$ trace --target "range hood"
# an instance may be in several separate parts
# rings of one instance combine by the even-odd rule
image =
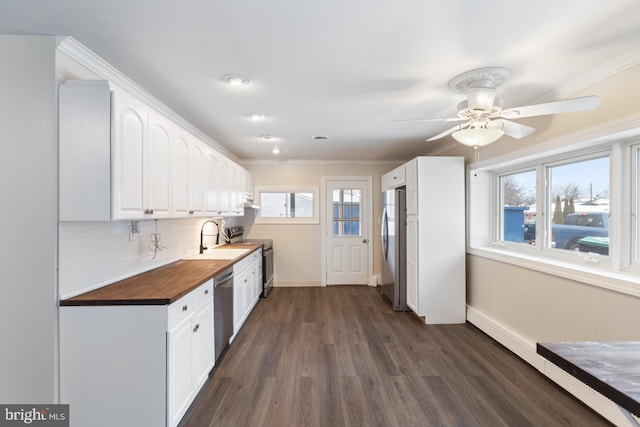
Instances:
[[[249,209],[260,209],[260,206],[254,203],[253,197],[249,194],[245,192],[244,198],[243,207]]]

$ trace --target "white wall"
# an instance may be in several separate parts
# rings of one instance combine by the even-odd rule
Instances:
[[[0,158],[0,181],[2,200],[0,212],[0,234],[3,242],[0,259],[2,297],[0,301],[0,403],[54,403],[57,398],[56,385],[57,300],[56,295],[57,147],[55,61],[55,38],[36,36],[0,36],[0,95],[0,136],[2,151]]]
[[[381,209],[381,175],[399,166],[397,162],[382,163],[293,162],[266,162],[246,163],[242,165],[253,174],[256,185],[265,186],[277,185],[288,186],[296,185],[321,187],[321,177],[326,176],[373,176],[373,181],[373,235],[370,241],[373,245],[373,274],[379,276],[381,272],[381,250],[379,233]],[[294,224],[288,225],[254,224],[249,228],[249,238],[272,238],[274,242],[274,286],[319,286],[322,282],[321,224]]]

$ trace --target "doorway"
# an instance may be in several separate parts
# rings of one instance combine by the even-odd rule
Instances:
[[[356,284],[367,285],[372,274],[372,177],[323,177],[322,217],[323,255],[323,285]]]

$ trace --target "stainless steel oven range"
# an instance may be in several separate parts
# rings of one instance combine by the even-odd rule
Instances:
[[[249,243],[262,245],[262,251],[263,261],[262,265],[263,273],[263,284],[261,296],[259,297],[266,298],[273,287],[273,268],[274,262],[273,239],[244,239],[244,226],[233,226],[225,229],[225,240],[229,243]]]

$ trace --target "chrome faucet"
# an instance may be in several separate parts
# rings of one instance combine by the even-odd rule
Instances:
[[[218,245],[219,243],[220,230],[219,225],[216,221],[212,220],[206,220],[202,225],[200,235],[200,241],[199,254],[203,254],[204,250],[208,249],[206,245],[205,245],[203,241],[203,237],[206,236],[203,234],[204,226],[208,223],[212,223],[216,225],[217,229],[217,233],[215,234],[216,238],[216,240],[215,244]],[[208,236],[215,236],[212,234],[210,235],[205,235]]]

